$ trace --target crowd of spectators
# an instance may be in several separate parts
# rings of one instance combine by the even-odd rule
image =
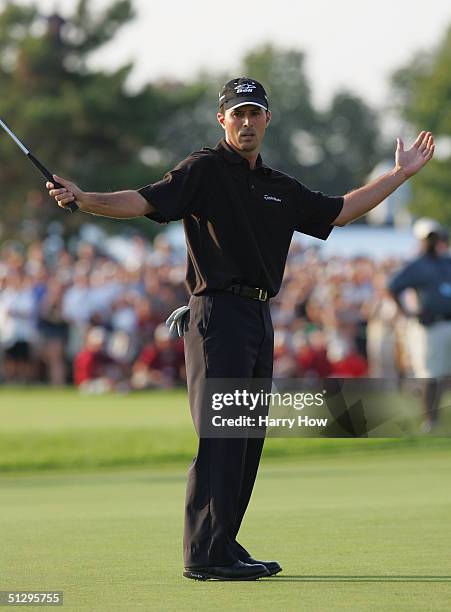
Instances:
[[[6,243],[0,251],[0,380],[9,383],[42,383],[54,385],[75,384],[84,392],[157,388],[166,388],[184,384],[185,375],[182,339],[171,338],[164,322],[173,309],[188,302],[184,284],[185,254],[173,249],[164,235],[159,235],[152,245],[140,236],[130,237],[126,257],[105,253],[101,246],[81,240],[71,250],[63,242],[58,249],[49,248],[48,240],[36,241],[26,247],[17,243]],[[366,257],[331,257],[324,259],[319,250],[296,243],[291,247],[281,292],[270,302],[275,331],[274,377],[330,376],[349,377],[395,377],[406,373],[409,367],[403,346],[403,321],[385,288],[387,280],[400,264],[396,259],[376,260]]]

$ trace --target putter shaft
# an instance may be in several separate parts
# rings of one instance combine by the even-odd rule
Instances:
[[[50,172],[25,146],[20,140],[8,127],[0,118],[0,125],[12,139],[33,164],[41,173],[46,179],[53,183],[55,188],[62,188],[63,186],[54,180],[53,176]],[[70,212],[75,212],[79,207],[75,201],[73,201],[64,208]]]

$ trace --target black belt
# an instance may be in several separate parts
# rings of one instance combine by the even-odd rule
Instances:
[[[234,293],[233,294],[265,302],[269,300],[268,291],[264,289],[260,288],[256,288],[243,285],[235,284],[237,285],[232,285],[224,290]]]

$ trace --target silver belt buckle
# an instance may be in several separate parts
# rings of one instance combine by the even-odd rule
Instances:
[[[260,288],[259,291],[258,299],[261,301],[266,301],[267,299],[267,290]]]

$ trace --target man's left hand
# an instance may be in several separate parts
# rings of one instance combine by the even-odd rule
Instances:
[[[431,132],[421,131],[410,149],[404,151],[404,143],[399,137],[397,140],[397,148],[395,156],[396,164],[396,169],[403,172],[408,179],[418,172],[432,157],[434,152],[435,146]]]

